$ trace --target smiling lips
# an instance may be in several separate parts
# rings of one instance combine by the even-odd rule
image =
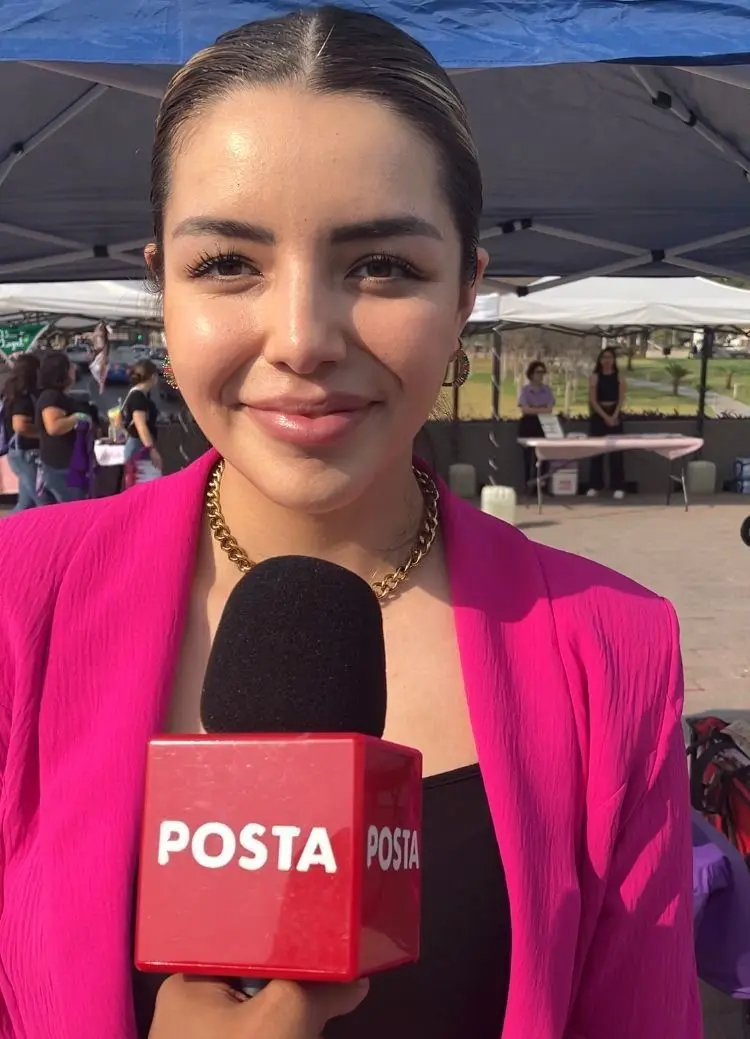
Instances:
[[[329,396],[319,401],[307,401],[291,398],[280,398],[276,400],[246,405],[245,410],[263,429],[276,439],[295,445],[311,447],[332,444],[344,438],[360,425],[376,406],[375,402],[359,397],[341,394]]]

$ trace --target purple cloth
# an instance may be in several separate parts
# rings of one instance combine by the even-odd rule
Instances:
[[[705,982],[728,995],[741,999],[750,999],[750,874],[740,854],[721,834],[697,813],[693,811],[693,861],[696,959],[699,977]]]
[[[555,398],[551,389],[548,385],[544,384],[537,386],[529,382],[525,385],[521,389],[518,401],[518,406],[522,408],[527,407],[537,408],[542,407],[554,407],[555,403]]]
[[[74,429],[76,433],[67,480],[68,485],[85,491],[89,490],[95,462],[94,449],[94,436],[93,423],[79,421]]]

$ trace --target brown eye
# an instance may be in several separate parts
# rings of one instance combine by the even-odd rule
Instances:
[[[224,258],[216,261],[214,270],[217,276],[230,278],[240,276],[247,272],[247,264],[238,258]]]
[[[351,272],[353,276],[362,280],[379,281],[388,281],[400,278],[413,278],[418,277],[418,273],[412,265],[406,261],[393,256],[385,255],[376,255],[368,258],[360,262]]]

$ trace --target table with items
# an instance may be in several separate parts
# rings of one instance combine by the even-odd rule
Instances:
[[[675,473],[674,463],[701,450],[705,441],[699,437],[691,437],[680,434],[621,434],[604,437],[580,436],[575,434],[565,437],[519,438],[519,445],[534,449],[536,457],[536,486],[538,509],[542,512],[544,479],[541,466],[547,461],[551,467],[568,465],[598,455],[621,451],[641,450],[653,453],[667,459],[670,465],[668,474],[667,505],[671,502],[672,493],[675,485],[680,485],[686,511],[689,505],[684,465]]]

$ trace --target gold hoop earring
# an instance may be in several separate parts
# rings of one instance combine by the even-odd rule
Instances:
[[[168,353],[165,359],[162,370],[162,377],[165,383],[171,388],[177,390],[178,386],[174,373]]]
[[[471,369],[470,360],[459,337],[459,346],[452,360],[453,368],[453,374],[450,383],[453,387],[459,388],[466,384],[469,377]]]

